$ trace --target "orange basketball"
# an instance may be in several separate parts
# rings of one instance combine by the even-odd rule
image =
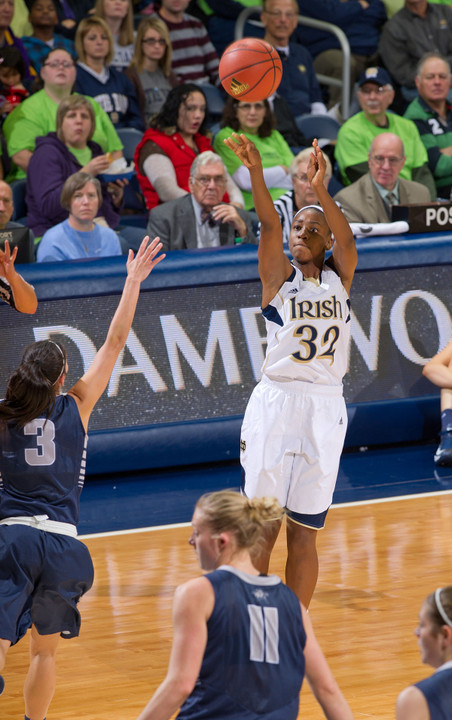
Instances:
[[[277,51],[268,43],[263,40],[255,38],[244,38],[230,44],[223,53],[219,66],[219,75],[222,84],[227,93],[236,99],[254,101],[264,100],[275,92],[282,78],[282,63]]]

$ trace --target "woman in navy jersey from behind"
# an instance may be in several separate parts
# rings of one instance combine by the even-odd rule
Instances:
[[[30,664],[24,688],[26,720],[44,720],[54,692],[56,681],[55,658],[59,637],[71,638],[79,635],[80,619],[76,604],[93,583],[93,566],[88,550],[77,538],[77,525],[86,464],[87,430],[90,414],[106,387],[115,363],[131,328],[142,282],[165,255],[158,255],[162,246],[157,237],[150,243],[146,236],[134,258],[131,250],[127,261],[127,276],[120,301],[107,333],[107,338],[82,378],[65,394],[60,394],[68,369],[64,346],[49,340],[36,342],[26,348],[19,366],[10,377],[4,399],[0,403],[0,673],[9,647],[19,641],[30,627]],[[0,693],[5,684],[0,675]]]
[[[452,585],[443,588],[439,588],[428,596],[421,607],[418,626],[415,631],[418,641],[422,662],[435,668],[433,675],[418,682],[402,691],[398,698],[396,708],[396,720],[449,720],[452,716]]]
[[[277,576],[260,574],[253,565],[252,556],[262,538],[265,523],[281,517],[282,509],[277,499],[266,497],[250,500],[236,492],[222,491],[203,495],[197,502],[192,520],[193,531],[189,542],[194,548],[201,568],[208,572],[205,576],[188,581],[176,590],[173,607],[174,636],[168,671],[165,679],[140,715],[138,720],[168,720],[179,707],[178,720],[197,720],[203,718],[214,718],[218,720],[297,720],[300,688],[305,674],[328,720],[352,720],[352,713],[336,682],[315,638],[306,612],[293,592]]]

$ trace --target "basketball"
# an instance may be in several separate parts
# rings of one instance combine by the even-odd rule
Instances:
[[[244,38],[230,44],[223,53],[219,66],[219,74],[222,85],[228,94],[236,99],[254,101],[261,101],[272,95],[278,87],[282,77],[282,63],[277,51],[268,43],[263,40],[255,38]]]

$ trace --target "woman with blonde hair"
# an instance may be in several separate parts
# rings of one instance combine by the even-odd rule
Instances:
[[[132,82],[135,88],[142,115],[147,127],[151,117],[158,113],[165,102],[168,94],[172,88],[179,84],[176,76],[171,70],[172,49],[170,35],[166,24],[157,17],[142,18],[138,27],[135,48],[130,67],[125,72]]]
[[[418,642],[422,662],[435,668],[435,672],[430,676],[404,689],[399,695],[396,706],[396,720],[449,720],[452,716],[452,585],[444,587],[437,589],[426,598],[420,610],[418,626],[415,631]]]
[[[102,108],[109,116],[115,128],[132,127],[143,132],[144,127],[134,88],[128,77],[123,73],[110,65],[114,54],[114,46],[113,37],[106,21],[100,17],[92,16],[82,20],[78,26],[75,38],[75,44],[78,57],[75,89],[78,93],[94,98]]]
[[[352,713],[336,682],[316,640],[306,612],[293,592],[275,575],[260,575],[251,560],[259,547],[267,524],[282,517],[282,507],[274,497],[263,497],[250,500],[236,492],[222,491],[204,495],[197,501],[192,520],[192,534],[189,540],[206,575],[186,582],[176,590],[173,607],[174,637],[168,671],[165,679],[140,715],[138,720],[168,720],[181,707],[177,720],[193,720],[200,718],[263,720],[297,720],[300,688],[305,674],[328,720],[352,720]]]
[[[96,177],[106,172],[109,167],[109,159],[100,146],[92,140],[95,127],[95,115],[89,98],[74,94],[61,101],[57,111],[56,132],[50,132],[45,136],[37,138],[36,148],[30,160],[27,173],[27,224],[38,238],[51,228],[67,219],[68,211],[60,205],[61,190],[68,177],[80,171]],[[120,209],[123,198],[123,188],[120,183],[112,182],[108,183],[102,182],[102,199],[99,205],[99,214],[110,228],[116,229],[120,221]],[[46,171],[42,172],[44,166]]]
[[[123,70],[129,66],[133,54],[135,38],[133,19],[133,6],[131,0],[97,0],[94,9],[94,15],[103,18],[106,22],[112,34],[114,41],[114,56],[111,65],[119,70]]]

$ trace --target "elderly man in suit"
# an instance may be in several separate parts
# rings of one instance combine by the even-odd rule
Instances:
[[[391,220],[392,206],[398,204],[430,203],[430,194],[428,189],[422,184],[404,179],[399,176],[405,162],[404,148],[401,139],[393,133],[382,133],[375,137],[370,146],[368,158],[369,172],[355,182],[338,192],[333,198],[339,203],[344,214],[349,222],[368,223],[385,223]]]
[[[178,250],[189,248],[215,247],[245,243],[257,243],[251,227],[251,217],[249,213],[233,205],[222,201],[225,190],[227,172],[221,157],[211,151],[205,151],[196,157],[190,169],[189,185],[190,193],[180,198],[161,204],[151,210],[147,230],[150,237],[159,236],[163,246],[163,251]]]

